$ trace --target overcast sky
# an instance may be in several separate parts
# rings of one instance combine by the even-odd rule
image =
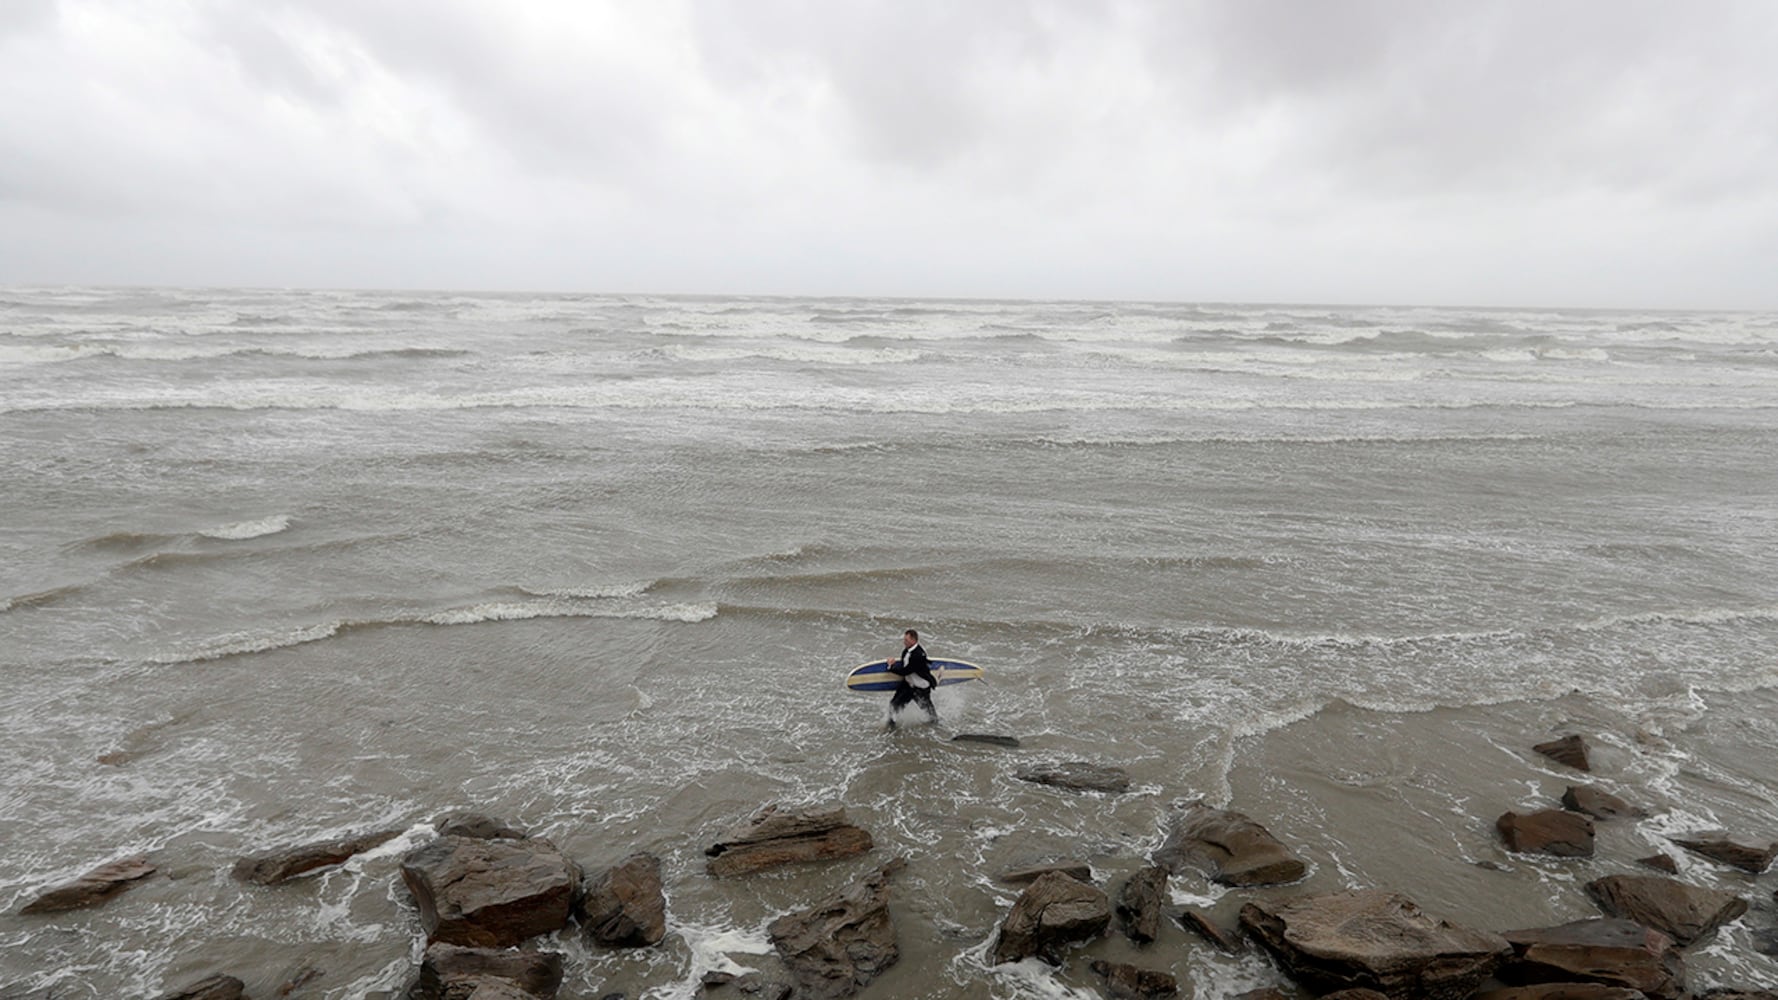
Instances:
[[[0,284],[91,283],[1666,307],[1778,308],[1778,2],[1576,0],[1115,2],[1016,0],[0,0]]]

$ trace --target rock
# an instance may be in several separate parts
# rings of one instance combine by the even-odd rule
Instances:
[[[799,996],[811,1000],[833,1000],[853,995],[897,961],[900,955],[888,907],[889,879],[905,865],[899,858],[817,906],[777,918],[768,927],[768,935],[775,949],[796,980]]]
[[[1677,874],[1678,870],[1677,864],[1671,856],[1663,853],[1636,860],[1638,864],[1670,874]]]
[[[1748,909],[1747,902],[1731,893],[1685,885],[1672,879],[1656,876],[1612,875],[1587,884],[1586,892],[1608,915],[1627,919],[1666,934],[1684,947],[1707,937],[1723,924],[1738,917]]]
[[[122,893],[141,880],[153,874],[157,869],[144,855],[109,861],[92,869],[75,879],[47,890],[19,911],[21,915],[63,912],[95,905]]]
[[[1590,771],[1590,766],[1587,743],[1577,734],[1571,734],[1555,740],[1535,745],[1533,750],[1558,762],[1581,771]]]
[[[650,854],[638,853],[588,879],[580,906],[581,921],[593,942],[608,947],[645,947],[659,944],[665,936],[665,904],[659,859]]]
[[[160,995],[154,1000],[241,1000],[244,992],[244,983],[235,977],[224,975],[215,975]]]
[[[1244,950],[1239,937],[1218,926],[1205,911],[1192,907],[1185,907],[1174,913],[1175,920],[1184,928],[1200,936],[1226,954],[1239,954]]]
[[[419,971],[402,995],[402,1000],[443,1000],[454,995],[466,995],[484,980],[495,979],[505,980],[530,997],[554,997],[564,977],[563,956],[554,952],[464,947],[436,941],[426,948]]]
[[[439,817],[434,823],[434,830],[440,836],[457,836],[481,839],[525,839],[528,834],[501,821],[480,813],[465,811],[455,811]]]
[[[1629,803],[1617,796],[1592,786],[1569,786],[1565,791],[1561,801],[1564,808],[1600,820],[1610,820],[1622,818],[1641,818],[1647,815],[1646,811]]]
[[[1678,1000],[1684,993],[1684,961],[1671,937],[1628,920],[1593,918],[1552,927],[1512,931],[1503,934],[1515,952],[1496,975],[1503,981],[1518,984],[1562,984],[1585,983],[1636,991],[1654,1000]]]
[[[1061,964],[1061,950],[1070,943],[1096,938],[1104,932],[1111,919],[1111,902],[1102,890],[1059,873],[1049,873],[1034,881],[1016,901],[1001,926],[994,945],[992,963],[996,965],[1037,956],[1052,964]]]
[[[1102,792],[1116,794],[1128,791],[1132,782],[1122,768],[1096,765],[1082,760],[1026,766],[1015,771],[1014,776],[1020,780],[1069,790]]]
[[[1594,827],[1590,820],[1579,813],[1552,809],[1529,814],[1508,811],[1497,820],[1496,829],[1509,850],[1520,853],[1537,853],[1565,857],[1591,857],[1594,852]]]
[[[1762,874],[1778,854],[1778,843],[1772,843],[1763,848],[1751,847],[1723,838],[1693,839],[1669,838],[1675,844],[1704,857],[1732,866],[1754,875]]]
[[[1096,960],[1089,966],[1094,973],[1106,979],[1106,994],[1109,1000],[1156,1000],[1177,995],[1178,991],[1177,979],[1168,973],[1140,968],[1134,965]]]
[[[401,876],[414,896],[428,940],[472,947],[513,947],[528,938],[566,927],[581,880],[581,870],[546,839],[536,838],[519,841],[445,837],[418,848],[402,859]]]
[[[967,742],[978,743],[1007,748],[1020,748],[1021,742],[1016,737],[991,734],[959,734],[951,738],[953,742]]]
[[[1322,995],[1321,1000],[1389,1000],[1387,995],[1378,991],[1366,988],[1349,988]]]
[[[708,873],[720,877],[743,875],[791,863],[842,859],[864,853],[874,846],[869,832],[848,823],[844,809],[781,811],[776,804],[757,812],[751,819],[731,830],[727,836],[706,850]]]
[[[535,1000],[534,995],[526,992],[510,981],[502,979],[485,978],[470,981],[471,989],[461,1000]],[[456,996],[450,996],[446,1000],[457,1000]]]
[[[1242,993],[1233,998],[1233,1000],[1292,1000],[1289,996],[1279,989],[1274,987],[1267,987]]]
[[[1550,983],[1530,986],[1514,987],[1485,991],[1476,995],[1474,1000],[1647,1000],[1646,995],[1637,990],[1586,983]]]
[[[997,881],[1007,884],[1026,884],[1051,871],[1055,871],[1089,884],[1093,882],[1092,872],[1088,863],[1077,861],[1058,861],[1031,865],[1004,871],[997,877]]]
[[[1434,919],[1402,895],[1380,890],[1354,890],[1277,902],[1265,901],[1244,905],[1239,916],[1243,927],[1273,953],[1291,976],[1312,989],[1328,991],[1358,987],[1373,989],[1397,999],[1460,1000],[1469,996],[1511,952],[1511,946],[1500,936]]]
[[[1119,891],[1115,903],[1115,912],[1126,935],[1130,940],[1140,945],[1152,943],[1158,936],[1163,906],[1166,900],[1167,868],[1157,865],[1141,869],[1126,880]]]
[[[322,867],[341,863],[355,855],[380,845],[403,833],[399,828],[355,836],[311,843],[240,858],[233,867],[231,874],[238,880],[264,885],[275,885]]]
[[[1273,885],[1296,881],[1306,874],[1306,864],[1275,838],[1264,827],[1241,813],[1215,809],[1198,803],[1176,816],[1164,844],[1154,853],[1153,860],[1175,874],[1191,867],[1217,883],[1233,886]]]

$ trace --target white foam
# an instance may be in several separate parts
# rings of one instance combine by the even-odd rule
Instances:
[[[224,540],[244,540],[277,533],[287,530],[291,522],[290,515],[274,515],[259,519],[239,522],[205,530],[199,532],[202,536]]]

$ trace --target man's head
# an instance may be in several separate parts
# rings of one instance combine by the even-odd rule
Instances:
[[[910,648],[916,645],[919,641],[917,630],[909,629],[904,632],[904,648]]]

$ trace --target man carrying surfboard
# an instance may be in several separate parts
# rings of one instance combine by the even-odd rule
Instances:
[[[904,647],[899,658],[885,661],[888,670],[900,679],[890,702],[887,729],[893,729],[897,726],[896,717],[910,702],[918,702],[934,723],[939,717],[932,701],[931,692],[938,684],[930,668],[929,658],[920,644],[917,630],[907,629],[903,636]]]

